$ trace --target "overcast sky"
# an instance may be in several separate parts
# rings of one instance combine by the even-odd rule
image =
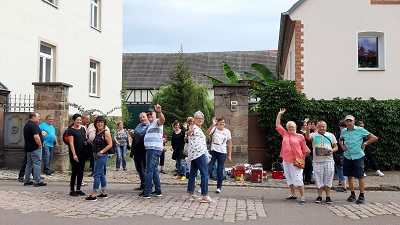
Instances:
[[[271,50],[277,50],[281,12],[287,11],[298,0],[124,0],[123,53],[177,53],[182,45],[184,53],[201,52],[238,51]]]

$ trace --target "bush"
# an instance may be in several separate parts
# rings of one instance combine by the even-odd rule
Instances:
[[[324,120],[327,124],[327,130],[334,134],[339,132],[338,122],[351,113],[357,119],[362,120],[365,124],[365,128],[380,139],[371,146],[374,156],[381,169],[394,170],[400,168],[400,123],[399,119],[400,111],[400,100],[377,100],[373,98],[367,100],[346,98],[344,99],[336,98],[332,100],[317,100],[313,99],[309,100],[305,99],[304,95],[296,91],[294,82],[283,80],[269,86],[261,93],[261,99],[259,103],[261,110],[261,118],[259,121],[260,127],[267,131],[266,139],[268,144],[268,157],[271,161],[275,161],[279,156],[281,145],[281,138],[275,129],[275,120],[280,108],[286,108],[287,112],[282,117],[282,124],[286,124],[289,120],[295,121],[302,120],[307,117],[317,120]]]

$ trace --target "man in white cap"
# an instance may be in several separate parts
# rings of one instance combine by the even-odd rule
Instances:
[[[348,177],[348,181],[351,194],[347,201],[352,202],[356,201],[356,204],[363,204],[365,200],[364,193],[364,157],[365,155],[364,150],[366,146],[378,140],[376,136],[371,133],[363,128],[355,125],[355,119],[353,115],[349,115],[345,117],[345,121],[347,128],[342,129],[339,142],[344,152],[343,175]],[[360,194],[357,200],[354,190],[354,178],[357,178],[359,182],[359,186]],[[367,138],[369,139],[363,143],[363,138]]]

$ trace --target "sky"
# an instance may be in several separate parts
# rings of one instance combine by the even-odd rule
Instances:
[[[178,53],[182,47],[184,53],[203,52],[240,51],[271,50],[277,50],[278,46],[280,19],[281,13],[286,11],[298,0],[123,0],[123,53]]]

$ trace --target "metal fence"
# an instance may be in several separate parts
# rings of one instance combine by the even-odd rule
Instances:
[[[34,108],[34,100],[32,96],[30,94],[18,95],[17,94],[13,95],[10,94],[7,102],[5,105],[5,112],[33,112]]]

